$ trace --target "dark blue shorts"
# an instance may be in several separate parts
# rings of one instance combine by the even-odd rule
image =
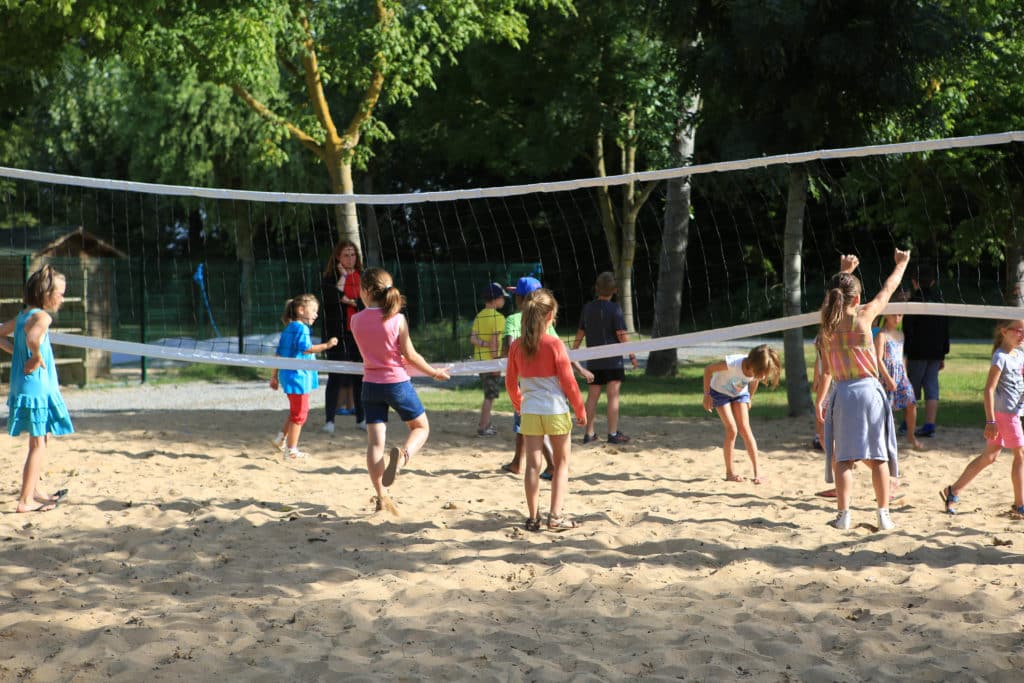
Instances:
[[[714,408],[722,407],[734,403],[750,403],[750,397],[749,393],[744,393],[737,396],[733,396],[722,393],[712,389],[709,392],[712,399]]]
[[[922,391],[924,400],[939,400],[939,373],[941,361],[935,360],[908,360],[906,366],[907,375],[913,387],[915,398],[921,400]]]
[[[404,423],[415,419],[424,414],[425,410],[413,386],[409,380],[403,382],[386,384],[363,382],[362,387],[362,399],[366,424],[388,423],[388,414],[389,408],[394,409]]]

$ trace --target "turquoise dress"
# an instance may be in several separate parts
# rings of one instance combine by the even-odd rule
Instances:
[[[45,365],[26,376],[23,371],[26,362],[31,356],[26,343],[25,326],[29,317],[41,309],[35,308],[23,311],[18,315],[13,340],[13,354],[10,383],[8,431],[11,436],[17,436],[26,430],[32,436],[44,436],[50,433],[57,435],[73,433],[74,429],[67,409],[60,392],[53,352],[48,333],[43,336],[39,350]]]

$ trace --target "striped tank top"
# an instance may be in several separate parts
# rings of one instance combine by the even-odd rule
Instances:
[[[830,336],[824,338],[823,349],[824,353],[828,359],[833,379],[839,381],[853,380],[868,377],[877,377],[877,361],[870,332],[856,331],[836,331]]]

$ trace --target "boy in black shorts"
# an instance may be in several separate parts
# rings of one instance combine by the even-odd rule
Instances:
[[[578,349],[585,338],[588,348],[629,341],[621,306],[611,300],[618,290],[614,273],[602,272],[597,278],[595,286],[596,299],[583,307],[573,349]],[[608,444],[625,444],[630,438],[618,430],[620,386],[625,376],[622,356],[586,360],[586,368],[593,373],[594,379],[589,383],[586,403],[587,423],[583,444],[597,440],[594,430],[597,404],[603,387],[606,387],[607,398]],[[635,354],[631,353],[630,358],[633,369],[639,367]]]

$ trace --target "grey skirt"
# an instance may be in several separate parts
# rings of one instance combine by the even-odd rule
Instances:
[[[833,482],[832,462],[871,460],[888,462],[889,474],[894,477],[899,477],[896,434],[891,407],[882,385],[873,377],[836,382],[827,402],[824,425],[825,479],[829,483]]]

